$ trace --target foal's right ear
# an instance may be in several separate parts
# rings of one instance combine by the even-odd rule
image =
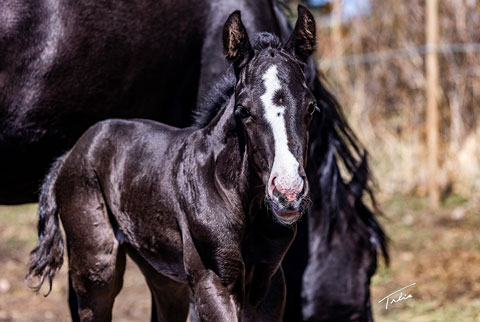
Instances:
[[[236,10],[228,18],[223,29],[223,41],[224,53],[227,60],[233,64],[234,70],[237,77],[242,69],[253,55],[253,51],[249,40],[247,32],[241,20],[241,16],[240,11]]]

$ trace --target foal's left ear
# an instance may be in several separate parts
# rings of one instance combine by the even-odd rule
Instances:
[[[315,50],[316,46],[316,27],[314,17],[308,9],[301,5],[298,5],[298,18],[296,22],[294,30],[292,34],[287,42],[284,47],[285,49],[295,55],[303,61],[306,62],[309,56],[312,55]]]
[[[228,61],[232,63],[237,77],[242,69],[253,55],[253,51],[249,40],[247,32],[241,20],[241,16],[240,11],[236,10],[228,18],[223,29],[223,39],[224,53]]]

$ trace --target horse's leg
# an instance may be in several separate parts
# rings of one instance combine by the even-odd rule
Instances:
[[[71,277],[69,273],[68,275],[68,284],[69,282],[68,289],[69,293],[68,298],[69,307],[71,315],[72,321],[73,322],[80,322],[80,318],[78,312],[78,300],[75,291],[73,287]]]
[[[124,269],[125,271],[125,252],[123,248],[117,248],[116,250],[112,249],[112,254],[98,254],[91,257],[93,266],[83,267],[73,262],[71,263],[72,271],[72,285],[77,298],[78,314],[80,321],[111,321],[114,300],[122,288]],[[86,254],[83,256],[91,256]]]
[[[158,315],[156,310],[156,306],[155,299],[152,293],[151,295],[151,322],[157,322],[158,320]]]
[[[196,311],[195,304],[193,297],[192,295],[190,302],[189,313],[189,322],[200,322],[200,319]]]
[[[114,299],[121,289],[123,281],[123,276],[125,268],[125,252],[122,248],[112,251],[112,254],[99,254],[92,257],[92,266],[82,268],[72,262],[72,285],[77,296],[78,314],[81,321],[111,321]],[[100,257],[108,257],[103,259]]]
[[[297,222],[297,234],[295,239],[284,258],[282,264],[282,268],[284,272],[287,288],[287,297],[284,318],[284,322],[297,321],[302,321],[302,301],[301,297],[302,287],[302,279],[308,260],[308,220],[308,216],[304,215],[301,221]]]
[[[129,247],[128,252],[129,255],[139,267],[145,277],[150,290],[152,294],[152,311],[151,322],[157,322],[184,322],[187,320],[189,305],[189,288],[187,283],[177,282],[159,273],[145,260],[133,250]]]
[[[69,293],[68,298],[69,307],[72,320],[72,322],[80,322],[80,318],[78,314],[78,300],[74,289],[73,288],[71,277],[69,272],[68,274],[68,289]],[[70,257],[70,248],[67,242],[67,255],[69,259]]]
[[[248,304],[246,304],[243,315],[244,321],[278,322],[282,321],[284,313],[286,301],[286,286],[284,274],[281,266],[272,277],[266,293],[264,297],[258,305],[254,307]]]
[[[69,247],[69,270],[74,293],[77,301],[79,321],[110,321],[112,317],[112,311],[114,300],[122,286],[126,260],[126,252],[115,237],[114,231],[111,225],[108,212],[100,190],[93,184],[86,185],[82,182],[74,181],[72,188],[62,196],[60,214],[66,234]]]
[[[246,306],[244,316],[244,321],[281,321],[285,310],[286,298],[286,287],[285,278],[281,263],[286,253],[295,237],[296,231],[296,226],[286,227],[271,221],[270,216],[261,216],[256,219],[254,223],[254,230],[247,241],[247,247],[252,250],[247,254],[247,269],[249,278],[246,282],[246,291],[247,295]]]
[[[242,298],[244,286],[243,282],[245,273],[243,263],[238,260],[241,256],[240,252],[229,264],[233,264],[230,268],[237,275],[229,285],[225,285],[220,277],[213,271],[205,267],[194,245],[188,232],[183,234],[184,248],[184,262],[186,271],[192,290],[199,321],[204,321],[230,322],[241,321]]]
[[[155,309],[158,322],[184,322],[187,320],[189,308],[189,291],[188,284],[174,281],[158,273],[154,277],[146,276],[151,291],[153,296],[153,301],[152,305],[155,304]]]

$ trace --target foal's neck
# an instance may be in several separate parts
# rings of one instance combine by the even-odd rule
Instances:
[[[215,157],[215,179],[223,191],[229,194],[235,194],[240,200],[243,206],[247,206],[251,211],[251,207],[255,205],[260,205],[264,197],[265,188],[248,160],[248,154],[247,147],[241,148],[239,135],[234,115],[234,98],[232,97],[220,110],[217,116],[203,129],[206,139],[210,141]]]

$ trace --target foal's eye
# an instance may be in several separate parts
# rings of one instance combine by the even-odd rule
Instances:
[[[243,106],[242,105],[238,105],[235,112],[236,116],[237,116],[243,119],[250,117],[251,115],[247,109]]]
[[[316,104],[314,103],[310,103],[308,107],[307,111],[310,116],[312,116],[318,108]]]

